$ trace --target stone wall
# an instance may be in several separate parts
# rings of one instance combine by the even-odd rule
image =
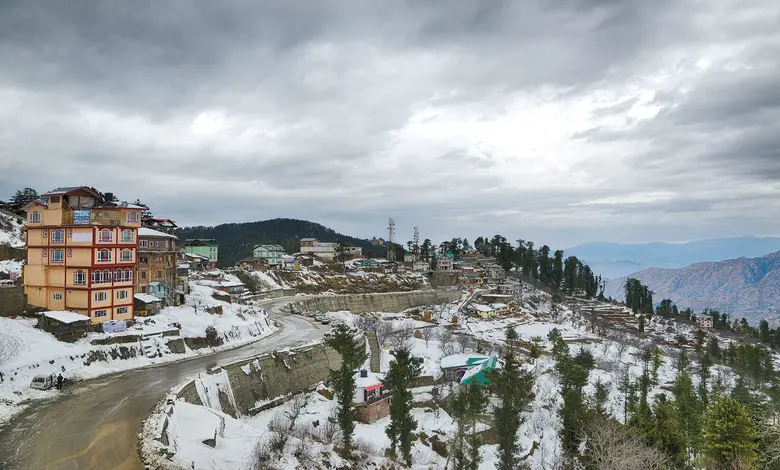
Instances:
[[[332,370],[338,369],[341,364],[340,356],[332,349],[320,343],[315,345],[266,354],[217,368],[212,371],[226,370],[235,403],[238,409],[234,411],[229,397],[223,393],[219,394],[220,404],[224,412],[235,416],[236,412],[241,415],[253,414],[263,403],[281,396],[297,393],[309,389],[318,383],[329,378]],[[178,396],[190,403],[202,405],[195,386],[194,380],[183,387]],[[208,380],[208,375],[195,380]]]
[[[461,278],[460,273],[449,272],[439,271],[435,271],[427,275],[428,279],[431,286],[436,287],[441,287],[454,286],[460,284]]]
[[[462,293],[458,290],[445,290],[432,289],[423,291],[365,294],[355,294],[320,297],[292,303],[290,308],[296,313],[301,313],[313,311],[337,311],[346,310],[356,313],[360,313],[369,311],[376,312],[399,312],[411,307],[449,303],[460,299]]]
[[[0,316],[9,316],[20,315],[25,311],[27,304],[23,286],[15,286],[0,286]]]

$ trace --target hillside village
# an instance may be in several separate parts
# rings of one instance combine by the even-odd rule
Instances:
[[[0,302],[0,424],[7,423],[36,400],[57,398],[57,376],[76,389],[85,380],[114,372],[168,363],[271,340],[284,329],[279,320],[292,318],[311,328],[280,350],[213,366],[171,389],[144,424],[139,449],[148,468],[337,468],[446,468],[455,458],[471,459],[477,469],[497,468],[503,456],[499,415],[506,402],[494,386],[508,371],[528,382],[528,391],[515,405],[518,418],[514,457],[524,469],[562,468],[580,457],[580,446],[604,430],[588,427],[586,416],[608,427],[616,423],[634,426],[638,419],[653,423],[666,400],[677,400],[684,385],[695,393],[688,403],[704,415],[710,403],[741,390],[764,407],[778,392],[775,370],[780,367],[780,357],[746,331],[718,329],[718,321],[707,315],[669,315],[644,304],[638,309],[605,300],[586,275],[569,290],[529,273],[525,266],[472,249],[421,252],[413,249],[400,260],[364,257],[361,247],[310,237],[301,238],[297,251],[288,253],[280,244],[258,243],[231,267],[221,263],[218,239],[178,239],[175,220],[149,216],[147,206],[120,201],[91,187],[65,187],[52,190],[14,214],[2,212],[4,241],[13,255],[23,250],[23,259],[0,260],[0,293],[7,302]],[[349,335],[366,355],[352,371],[355,387],[348,404],[356,419],[354,453],[346,455],[335,418],[339,405],[335,376],[344,360],[330,339],[339,332]],[[398,392],[389,385],[403,349],[418,372],[406,382],[413,425],[408,459],[385,452],[392,444],[386,433]],[[699,453],[693,445],[673,453],[648,437],[631,449],[650,459],[688,459],[686,452]],[[477,387],[493,394],[468,421],[459,406],[462,394]],[[780,458],[775,452],[778,435],[765,435],[760,459]],[[573,363],[582,368],[575,385],[569,375]],[[773,408],[763,419],[778,419],[780,410]],[[576,404],[579,419],[566,418]],[[470,456],[458,455],[459,448],[474,450]]]

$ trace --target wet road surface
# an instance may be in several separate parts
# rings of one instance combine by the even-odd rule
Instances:
[[[282,328],[277,334],[248,345],[206,356],[134,370],[93,379],[68,388],[58,397],[48,400],[34,402],[0,431],[0,470],[31,469],[38,470],[95,469],[138,470],[144,468],[137,452],[137,435],[145,418],[170,389],[187,378],[216,365],[241,360],[263,353],[319,339],[327,329],[300,316],[277,314],[276,310],[291,300],[287,298],[269,301],[261,305],[268,309],[270,317],[278,321]]]

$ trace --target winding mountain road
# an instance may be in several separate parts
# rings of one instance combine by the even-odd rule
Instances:
[[[167,364],[143,368],[93,379],[67,389],[59,396],[51,400],[36,402],[0,430],[0,470],[32,469],[37,470],[93,469],[138,470],[144,468],[137,452],[137,435],[145,418],[170,389],[187,378],[216,365],[240,360],[271,351],[321,338],[327,329],[302,317],[280,314],[278,308],[290,302],[291,298],[280,298],[261,303],[282,328],[274,335],[235,349]]]

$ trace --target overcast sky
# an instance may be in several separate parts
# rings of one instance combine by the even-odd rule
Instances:
[[[6,0],[0,3],[0,197],[7,198],[20,186],[46,191],[60,185],[90,185],[128,200],[143,199],[157,215],[173,218],[183,225],[249,221],[278,217],[306,218],[358,237],[383,236],[390,216],[396,219],[400,241],[411,239],[412,226],[419,224],[422,236],[434,239],[500,234],[564,247],[591,240],[631,242],[688,240],[721,236],[780,235],[780,3],[776,0],[629,0],[225,1],[62,1]]]

